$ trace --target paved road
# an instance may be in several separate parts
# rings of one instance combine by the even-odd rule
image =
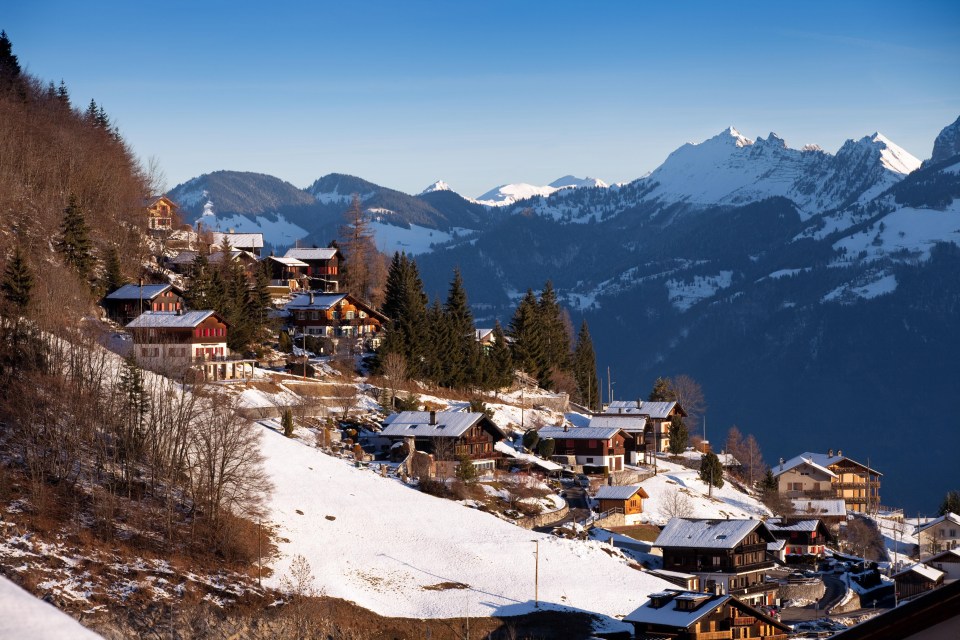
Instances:
[[[815,620],[827,616],[826,611],[843,597],[846,592],[846,583],[835,576],[827,575],[821,575],[825,588],[824,596],[816,603],[803,607],[797,607],[785,608],[781,613],[782,621],[786,623],[792,623]]]
[[[587,518],[590,514],[589,505],[586,492],[583,488],[574,486],[564,488],[564,498],[567,502],[569,507],[568,515],[559,521],[543,527],[536,527],[535,531],[549,533],[556,527],[571,521],[579,521]]]

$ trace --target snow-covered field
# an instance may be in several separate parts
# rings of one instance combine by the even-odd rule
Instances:
[[[659,579],[630,567],[621,555],[600,542],[567,540],[529,531],[458,503],[429,496],[368,469],[357,469],[344,460],[329,456],[300,441],[263,427],[262,447],[268,472],[277,487],[270,508],[280,542],[270,586],[279,586],[296,555],[303,555],[311,565],[315,586],[327,595],[345,598],[385,616],[434,618],[523,614],[534,610],[535,540],[539,547],[539,597],[542,608],[570,608],[609,616],[608,626],[644,602],[648,594],[669,586]]]
[[[101,637],[55,607],[33,596],[4,577],[0,576],[0,638],[18,638],[34,640],[93,640]]]

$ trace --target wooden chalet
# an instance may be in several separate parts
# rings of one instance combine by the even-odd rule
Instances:
[[[167,312],[177,312],[183,310],[184,304],[181,290],[169,284],[152,284],[142,285],[126,284],[104,297],[102,304],[109,318],[120,324],[125,325],[146,311]]]
[[[649,494],[638,484],[633,485],[617,486],[602,485],[594,496],[599,503],[599,511],[603,513],[613,510],[623,513],[626,526],[636,523],[643,512],[643,500],[649,498]]]
[[[174,202],[164,195],[149,198],[146,203],[147,218],[149,231],[153,233],[163,233],[170,232],[179,220],[178,212],[179,208]]]
[[[343,339],[353,341],[357,347],[374,347],[378,345],[383,327],[387,320],[385,316],[368,305],[348,294],[319,294],[311,292],[298,295],[284,307],[290,326],[294,328],[297,334],[325,338],[336,341]]]
[[[778,482],[778,491],[789,498],[821,499],[834,498],[843,499],[847,510],[859,512],[868,512],[880,506],[880,478],[883,474],[847,457],[843,456],[840,450],[835,453],[832,449],[825,453],[805,452],[785,462],[781,460],[780,464],[772,470]]]
[[[190,370],[198,371],[206,380],[225,380],[252,377],[254,361],[231,356],[227,347],[228,325],[216,311],[202,310],[182,312],[164,312],[146,311],[128,324],[126,328],[132,334],[134,343],[134,357],[142,367],[173,375],[187,375]]]
[[[623,618],[634,626],[635,638],[639,640],[662,640],[667,638],[681,640],[716,640],[738,638],[764,638],[770,640],[785,640],[791,632],[791,628],[732,595],[668,589],[649,595],[646,603]]]
[[[301,291],[308,265],[298,259],[285,257],[269,256],[264,260],[270,276],[269,290],[272,297],[284,297],[293,292]]]
[[[777,584],[765,582],[766,571],[774,567],[775,563],[767,556],[767,545],[777,539],[762,521],[749,519],[703,520],[672,518],[653,544],[663,551],[663,569],[698,575],[704,590],[713,593],[730,594],[755,605],[774,605],[776,597]]]
[[[247,252],[259,259],[264,246],[263,233],[211,232],[212,242],[211,248],[216,248],[223,251],[226,245],[232,250],[238,250]]]
[[[807,520],[770,520],[766,522],[768,528],[776,538],[785,542],[784,552],[786,561],[792,563],[802,562],[807,563],[824,556],[826,551],[826,545],[832,537],[827,527],[822,521],[815,519]]]
[[[455,465],[462,456],[468,456],[478,470],[491,471],[495,468],[497,459],[503,456],[495,447],[496,443],[505,438],[506,434],[484,413],[470,413],[450,411],[438,412],[409,411],[393,414],[386,419],[380,435],[396,443],[405,442],[416,450],[433,455],[438,464]]]
[[[284,257],[298,260],[306,264],[305,274],[308,279],[310,289],[327,293],[335,293],[341,290],[341,266],[343,262],[343,256],[337,247],[317,248],[303,248],[295,247],[287,250]]]
[[[898,601],[916,596],[939,587],[944,583],[944,572],[924,564],[917,563],[897,573],[892,576],[895,584],[896,594]]]
[[[670,425],[673,419],[687,417],[687,414],[679,403],[675,402],[643,401],[639,399],[635,401],[614,401],[608,404],[603,411],[602,416],[634,416],[645,420],[641,432],[631,431],[634,441],[629,444],[630,450],[641,454],[646,453],[647,461],[651,458],[653,452],[662,453],[669,449],[670,436]]]
[[[566,424],[562,426],[547,426],[537,430],[541,440],[549,438],[554,440],[555,444],[553,459],[571,467],[580,467],[584,473],[602,473],[622,470],[624,466],[624,443],[627,437],[618,427],[579,427],[569,428]]]

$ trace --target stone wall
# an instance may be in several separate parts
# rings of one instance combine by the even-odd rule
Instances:
[[[779,588],[779,596],[782,601],[803,599],[804,600],[819,600],[825,595],[825,585],[820,579],[809,583],[797,583],[781,582]]]
[[[569,512],[569,506],[565,504],[560,509],[518,519],[516,522],[517,525],[526,529],[533,529],[537,527],[548,526],[557,523],[565,518]]]

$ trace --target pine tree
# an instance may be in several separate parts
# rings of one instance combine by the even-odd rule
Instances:
[[[20,250],[19,246],[16,246],[13,254],[5,267],[3,280],[0,284],[0,290],[5,298],[18,309],[18,313],[23,313],[29,305],[34,284],[34,278],[31,270]]]
[[[415,377],[425,375],[426,344],[428,340],[427,311],[427,297],[423,291],[423,286],[416,263],[408,258],[405,253],[395,253],[388,273],[384,302],[382,311],[389,319],[385,332],[384,342],[379,351],[381,358],[390,353],[398,353],[404,356],[411,375]]]
[[[672,420],[669,431],[670,436],[669,445],[669,452],[677,457],[685,452],[689,441],[689,432],[682,418],[676,415]]]
[[[443,309],[445,318],[447,337],[447,345],[441,354],[444,386],[463,387],[474,383],[478,353],[473,317],[469,307],[460,272],[457,267],[448,293],[448,297]]]
[[[108,293],[115,291],[124,285],[127,281],[123,275],[118,251],[115,246],[108,247],[105,263],[105,268],[103,282],[104,290]]]
[[[455,472],[458,479],[466,484],[471,484],[475,483],[478,477],[478,472],[470,457],[463,453],[459,458],[459,463]]]
[[[426,313],[426,325],[428,330],[425,342],[425,348],[423,364],[423,372],[426,378],[440,384],[444,373],[443,351],[449,343],[449,332],[446,321],[447,319],[438,300],[435,300]]]
[[[126,478],[129,484],[131,468],[141,458],[145,445],[145,431],[146,419],[150,410],[150,398],[145,387],[143,372],[132,355],[126,358],[120,374],[118,389],[122,395],[121,402],[123,409],[120,421],[119,445],[118,449]]]
[[[548,374],[553,370],[567,371],[570,367],[570,342],[563,316],[563,311],[559,304],[551,281],[546,281],[537,306],[539,321],[543,338],[543,360],[541,367]],[[549,379],[545,383],[549,384]]]
[[[341,247],[345,257],[345,262],[342,267],[344,290],[363,300],[370,300],[374,289],[372,262],[379,258],[369,221],[364,214],[359,196],[354,193],[351,205],[344,214],[346,224],[340,228]]]
[[[599,410],[599,380],[597,375],[594,349],[586,320],[584,320],[579,331],[573,357],[573,369],[580,402],[589,409]]]
[[[13,87],[20,87],[21,79],[21,68],[17,56],[12,53],[12,44],[5,31],[0,31],[0,90],[5,91]]]
[[[543,367],[544,359],[544,352],[542,328],[539,322],[538,303],[533,291],[529,289],[519,304],[509,325],[509,333],[514,342],[512,350],[514,362],[518,368],[540,380],[546,379],[547,372]]]
[[[723,474],[723,468],[717,455],[711,451],[705,454],[701,459],[701,463],[699,473],[699,477],[704,483],[708,484],[709,490],[709,496],[712,497],[712,493],[713,487],[722,488],[724,483]]]
[[[64,211],[64,216],[57,245],[57,249],[64,257],[65,262],[70,266],[85,280],[89,278],[94,262],[92,251],[92,246],[89,236],[89,231],[84,212],[76,197],[70,194],[68,205]]]
[[[648,400],[654,402],[674,401],[675,399],[670,388],[669,379],[658,377],[650,394]]]
[[[67,108],[71,107],[70,106],[70,98],[68,89],[64,81],[62,78],[56,92],[56,96],[61,105]]]
[[[190,268],[187,287],[184,293],[187,306],[195,310],[208,310],[213,308],[211,303],[212,293],[212,272],[207,258],[202,252],[197,254]]]
[[[960,515],[960,491],[954,490],[950,490],[945,496],[938,510],[938,514],[942,516],[948,513],[952,513]]]
[[[486,357],[487,361],[487,388],[499,389],[510,385],[513,379],[514,367],[512,354],[504,332],[498,320],[493,328],[493,345]]]

